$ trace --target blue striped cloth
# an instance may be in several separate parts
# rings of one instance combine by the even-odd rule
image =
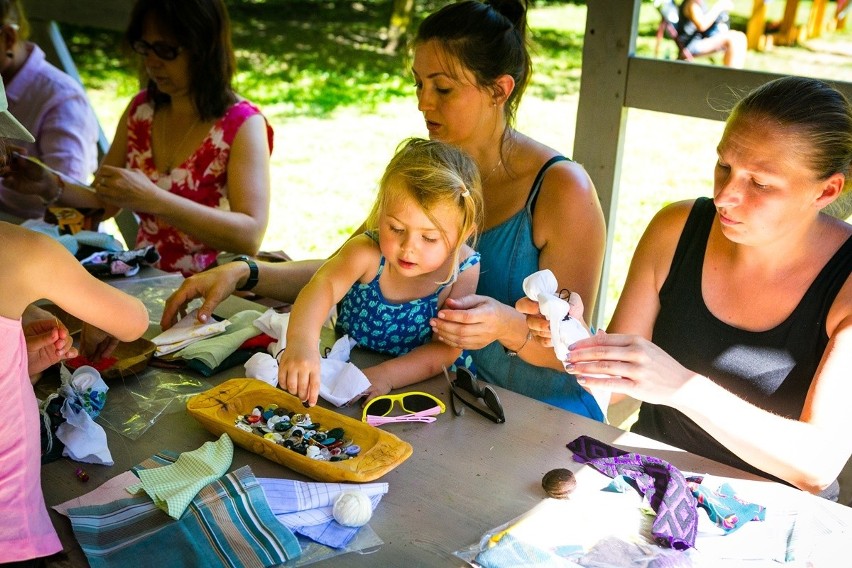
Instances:
[[[245,466],[207,485],[198,493],[182,516],[176,521],[159,509],[147,495],[114,501],[105,505],[71,508],[68,512],[75,535],[92,568],[146,565],[161,568],[183,568],[189,566],[264,567],[278,565],[301,554],[300,545],[292,532],[278,521],[270,509],[260,485],[249,467]],[[143,469],[169,463],[168,457],[160,455],[142,465]]]

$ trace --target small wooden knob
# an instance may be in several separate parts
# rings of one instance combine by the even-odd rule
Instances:
[[[577,484],[576,479],[572,471],[562,468],[558,468],[547,472],[542,479],[542,487],[549,496],[556,499],[567,499],[576,487]]]

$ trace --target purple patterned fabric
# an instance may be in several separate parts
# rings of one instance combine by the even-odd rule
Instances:
[[[609,477],[624,476],[634,480],[640,492],[647,498],[650,505],[657,515],[652,527],[652,534],[658,544],[679,550],[684,550],[694,546],[696,537],[698,520],[697,503],[682,473],[666,461],[650,456],[624,451],[587,436],[581,436],[566,445],[574,454],[574,460],[591,466]]]

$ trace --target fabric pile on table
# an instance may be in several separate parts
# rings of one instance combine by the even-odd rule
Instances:
[[[575,461],[589,465],[611,479],[599,492],[573,494],[569,499],[546,499],[524,515],[485,534],[478,544],[456,552],[456,556],[485,568],[500,568],[512,566],[614,566],[721,567],[740,566],[743,561],[764,559],[783,563],[793,558],[785,544],[793,538],[795,524],[781,514],[767,525],[766,507],[741,499],[730,484],[709,476],[685,475],[671,464],[656,457],[622,450],[586,436],[581,436],[567,444]],[[750,535],[744,539],[730,537],[741,533]]]
[[[159,454],[106,483],[91,493],[54,507],[60,513],[69,517],[76,537],[93,568],[137,565],[140,558],[145,558],[146,564],[163,568],[194,566],[274,566],[300,556],[301,549],[293,533],[278,521],[270,510],[258,481],[247,466],[216,478],[216,473],[230,467],[233,448],[230,438],[224,435],[216,442],[209,442],[200,448],[175,458],[173,454]],[[214,463],[200,472],[190,465],[168,470],[182,459],[197,466],[209,457]],[[149,479],[141,482],[146,490],[132,497],[127,488],[137,489],[141,476]],[[153,501],[147,492],[156,493],[158,501]],[[156,476],[157,469],[165,470]]]
[[[98,277],[111,276],[132,276],[138,273],[141,267],[155,265],[161,258],[155,247],[151,245],[130,250],[125,250],[124,245],[110,234],[88,229],[68,230],[60,223],[32,219],[23,222],[22,226],[50,237],[57,241],[79,260],[87,271]]]
[[[124,250],[123,244],[111,235],[91,230],[81,230],[73,234],[63,233],[58,225],[41,220],[31,219],[23,222],[22,226],[34,231],[47,235],[60,243],[79,260],[86,257],[97,251],[120,252]]]
[[[127,277],[136,275],[143,266],[153,266],[160,260],[160,256],[153,244],[139,249],[123,251],[102,251],[96,252],[82,259],[81,263],[88,272],[96,276],[114,276],[121,275]]]
[[[367,525],[359,528],[341,526],[333,519],[332,508],[335,498],[343,492],[355,488],[368,494],[374,510],[388,489],[387,483],[350,484],[334,483],[310,483],[274,478],[256,478],[247,465],[225,474],[233,460],[233,443],[225,433],[218,440],[205,443],[198,449],[180,454],[163,451],[108,481],[90,493],[52,507],[70,519],[76,537],[92,568],[136,565],[141,557],[149,564],[164,568],[192,566],[273,566],[291,561],[299,565],[369,546],[383,544]]]
[[[267,348],[273,338],[266,336],[256,323],[264,314],[255,310],[244,310],[226,319],[206,322],[198,322],[196,309],[181,319],[176,325],[152,339],[157,347],[155,354],[155,365],[168,368],[188,368],[208,377],[222,370],[244,364],[254,354]]]

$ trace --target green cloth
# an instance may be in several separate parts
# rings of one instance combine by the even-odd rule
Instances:
[[[260,334],[261,330],[253,325],[255,320],[261,316],[261,312],[253,310],[245,310],[228,318],[230,324],[222,334],[195,342],[179,351],[176,355],[185,360],[198,360],[210,368],[216,368],[229,356],[235,352],[245,341]]]
[[[127,491],[133,495],[143,489],[153,500],[156,506],[175,519],[179,519],[194,497],[207,485],[217,480],[225,474],[232,463],[234,447],[230,437],[223,433],[217,442],[205,442],[199,449],[182,453],[174,464],[158,468],[141,470],[138,473],[141,483],[128,487]]]

